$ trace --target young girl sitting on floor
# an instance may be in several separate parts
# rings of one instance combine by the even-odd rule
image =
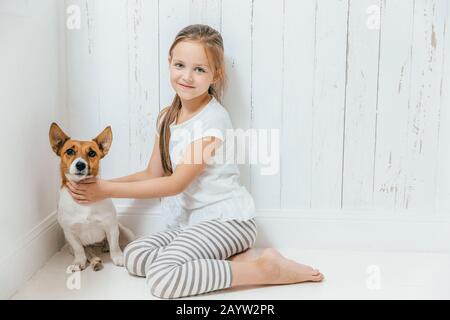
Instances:
[[[138,239],[128,245],[124,251],[125,265],[131,275],[146,277],[150,292],[159,298],[175,298],[196,295],[211,291],[244,285],[285,284],[309,281],[321,281],[324,277],[318,270],[288,259],[272,248],[256,250],[251,248],[255,242],[257,234],[254,202],[247,189],[239,184],[239,169],[235,163],[212,163],[213,156],[225,141],[226,131],[233,129],[228,112],[221,104],[225,76],[223,40],[219,32],[206,25],[190,25],[179,32],[169,50],[170,82],[176,94],[171,105],[160,112],[157,123],[157,132],[150,162],[146,170],[124,177],[111,180],[89,179],[77,184],[68,183],[73,197],[80,203],[91,203],[107,197],[116,198],[162,198],[162,212],[168,219],[168,230]]]

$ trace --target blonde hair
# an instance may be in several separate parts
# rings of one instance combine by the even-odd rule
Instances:
[[[173,48],[181,41],[192,41],[201,43],[206,50],[208,59],[212,65],[214,76],[217,80],[209,86],[208,93],[214,97],[220,102],[222,102],[222,97],[225,87],[226,78],[224,64],[224,49],[222,36],[218,31],[207,25],[195,24],[183,28],[176,36],[169,50],[169,56],[171,60]],[[157,123],[160,126],[157,129],[160,135],[159,144],[162,165],[165,175],[169,175],[173,173],[170,157],[169,149],[170,133],[170,129],[169,125],[175,120],[178,115],[181,108],[181,99],[176,93],[171,105],[163,109],[158,116]],[[163,118],[161,123],[161,118]]]

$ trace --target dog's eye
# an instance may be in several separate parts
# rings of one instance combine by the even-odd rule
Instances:
[[[88,156],[91,157],[95,157],[97,155],[96,152],[91,150],[90,152],[89,150]]]
[[[76,152],[72,149],[68,149],[67,151],[66,149],[66,154],[70,156],[74,155],[75,153]]]

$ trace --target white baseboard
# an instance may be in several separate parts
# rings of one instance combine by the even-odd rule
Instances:
[[[54,212],[18,242],[16,246],[11,246],[8,252],[0,262],[0,299],[8,299],[21,287],[25,284],[27,280],[45,264],[49,258],[59,251],[64,244],[64,235],[56,220],[56,212]]]
[[[280,211],[273,210],[258,212],[256,220],[258,225],[257,247],[277,247],[305,249],[336,250],[423,252],[450,252],[450,220],[448,215],[438,214],[428,217],[418,214],[411,213],[361,212],[340,211],[336,212],[303,211]],[[159,211],[148,212],[142,207],[123,206],[117,208],[121,221],[132,229],[139,235],[151,234],[164,229],[164,219]]]

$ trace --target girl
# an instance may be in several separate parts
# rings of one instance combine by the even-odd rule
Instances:
[[[154,296],[162,298],[175,298],[189,296],[226,288],[244,285],[284,284],[323,280],[323,276],[317,269],[289,260],[272,248],[260,250],[251,249],[256,239],[255,209],[253,199],[244,186],[239,186],[239,170],[235,163],[216,164],[210,162],[225,140],[225,131],[233,128],[228,113],[221,104],[225,78],[223,41],[220,33],[206,25],[190,25],[178,33],[169,51],[170,82],[176,94],[171,105],[160,112],[157,122],[157,131],[152,155],[147,170],[124,177],[111,180],[89,179],[77,184],[69,182],[68,186],[74,199],[80,203],[91,203],[108,197],[117,198],[162,198],[161,204],[164,215],[168,217],[168,229],[153,235],[140,238],[129,244],[124,250],[125,266],[132,275],[146,277],[150,291]],[[192,155],[196,160],[201,153],[200,161],[192,161]]]

